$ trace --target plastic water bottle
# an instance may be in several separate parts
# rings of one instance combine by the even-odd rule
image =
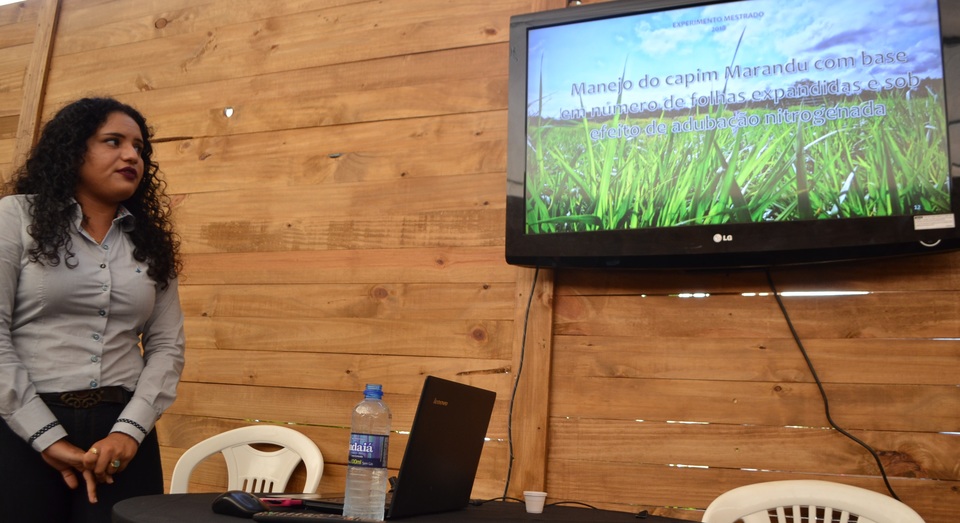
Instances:
[[[390,410],[382,400],[382,387],[378,384],[367,384],[364,393],[364,399],[353,410],[352,416],[350,446],[346,482],[346,490],[343,515],[349,517],[355,517],[366,520],[383,521],[385,514],[385,500],[388,482],[387,458],[388,454],[388,438],[392,416]]]

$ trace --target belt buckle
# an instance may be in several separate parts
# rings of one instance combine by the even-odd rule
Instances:
[[[62,393],[60,396],[61,401],[66,405],[73,408],[90,408],[96,406],[103,400],[103,389],[93,389],[89,391],[74,391]]]

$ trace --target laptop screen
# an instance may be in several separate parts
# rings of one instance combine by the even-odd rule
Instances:
[[[468,505],[496,395],[491,391],[435,377],[429,375],[425,381],[402,462],[388,516],[393,518],[462,509]]]
[[[496,394],[491,391],[428,375],[425,380],[396,482],[388,504],[386,518],[391,519],[463,509],[469,502],[495,400]],[[342,511],[342,495],[335,500],[325,497],[303,500],[306,506],[315,510],[338,513]]]

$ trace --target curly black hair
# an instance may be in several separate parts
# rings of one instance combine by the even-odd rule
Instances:
[[[109,115],[117,112],[126,114],[136,122],[145,140],[140,155],[144,164],[143,177],[134,195],[121,203],[136,218],[136,226],[129,234],[134,246],[134,259],[148,264],[148,275],[163,288],[183,269],[179,255],[179,241],[173,229],[169,214],[169,200],[165,193],[165,182],[158,177],[160,166],[152,159],[153,149],[150,140],[152,133],[143,116],[135,108],[111,98],[83,98],[65,106],[44,126],[40,137],[24,164],[16,170],[1,194],[27,194],[34,221],[28,231],[36,243],[29,251],[31,261],[58,265],[62,261],[69,267],[75,267],[73,247],[69,232],[75,210],[71,204],[79,179],[80,168],[87,150],[87,142],[106,121]]]

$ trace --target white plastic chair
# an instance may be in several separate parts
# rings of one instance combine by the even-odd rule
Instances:
[[[171,476],[170,493],[187,493],[190,474],[198,464],[217,452],[221,452],[225,458],[228,472],[228,490],[243,490],[249,492],[283,492],[296,466],[303,460],[306,468],[306,478],[303,493],[316,493],[323,471],[323,456],[317,445],[305,435],[291,428],[273,425],[252,425],[231,430],[211,437],[198,443],[186,451],[179,459]],[[249,446],[260,443],[284,447],[275,451],[265,452]]]
[[[924,523],[923,519],[910,507],[892,497],[869,490],[844,484],[817,480],[788,480],[753,484],[735,488],[717,497],[707,508],[702,518],[702,523],[733,523],[741,520],[745,523],[779,523],[826,522],[847,523],[853,521],[860,523]],[[801,520],[802,512],[808,514]]]

